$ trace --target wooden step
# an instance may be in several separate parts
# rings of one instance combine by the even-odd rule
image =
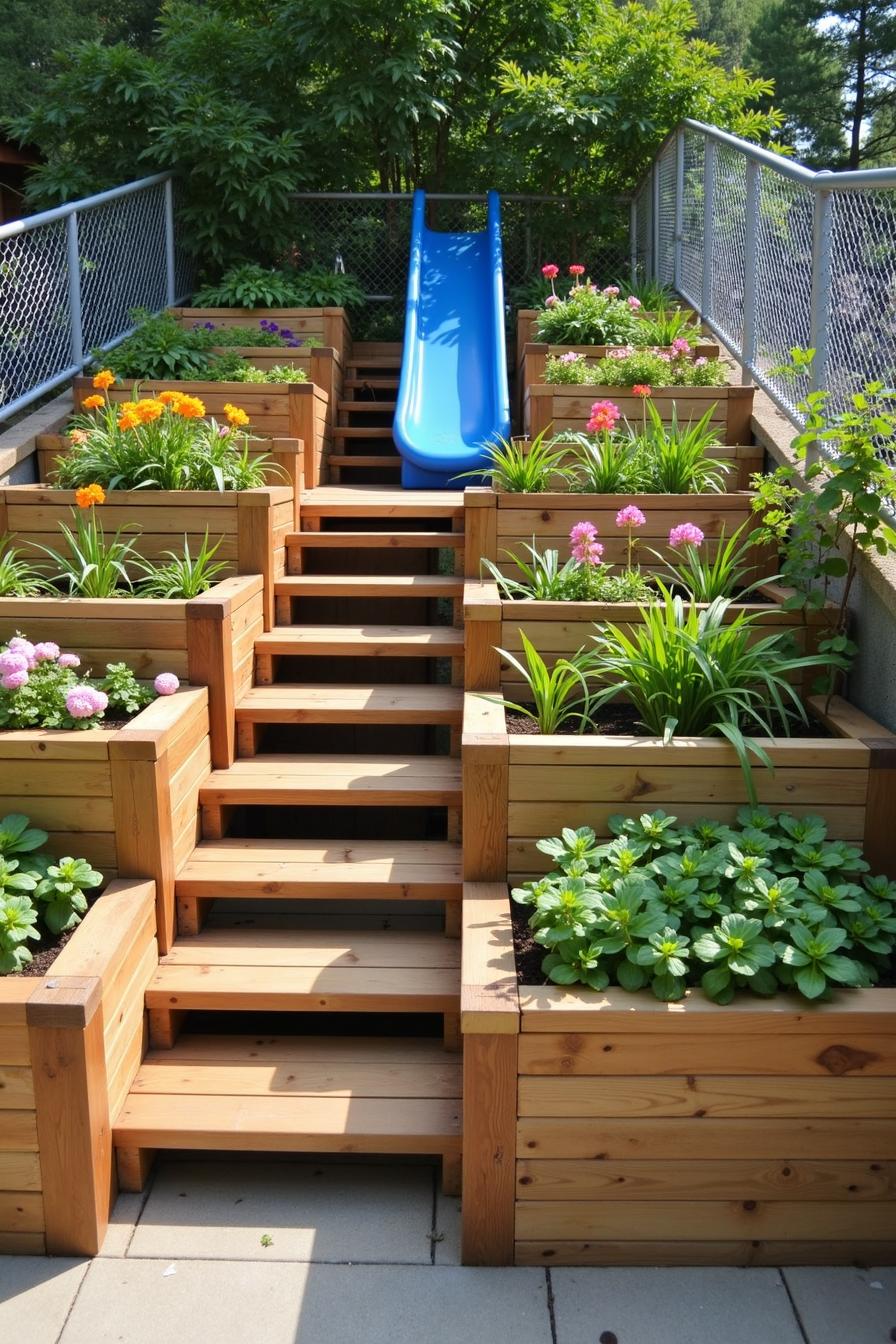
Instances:
[[[401,465],[401,459],[397,453],[389,454],[349,454],[331,453],[327,460],[329,465],[340,470],[354,468],[393,468],[397,471]]]
[[[388,401],[366,400],[342,400],[337,403],[337,408],[339,412],[350,414],[362,412],[393,413],[396,408],[396,403],[393,399]]]
[[[285,539],[287,548],[318,549],[334,548],[352,550],[360,548],[405,549],[463,548],[465,535],[461,532],[415,531],[372,531],[368,532],[348,531],[308,531],[288,534]]]
[[[227,769],[212,771],[200,788],[199,799],[203,809],[237,805],[270,806],[438,806],[459,807],[461,800],[461,772],[458,758],[434,756],[388,756],[320,753],[295,755],[264,755],[237,760]]]
[[[345,597],[372,598],[460,598],[463,594],[464,581],[462,577],[443,575],[314,575],[303,574],[284,577],[275,581],[274,589],[277,596],[287,596],[296,598]]]
[[[360,361],[363,356],[371,355],[397,357],[400,361],[403,351],[403,341],[354,341],[351,353],[353,358]]]
[[[311,656],[459,657],[463,656],[463,632],[451,626],[385,626],[298,625],[278,627],[257,637],[255,647],[256,657]]]
[[[463,694],[461,689],[443,685],[337,685],[320,684],[257,686],[248,691],[236,707],[236,723],[263,724],[273,723],[410,724],[445,724],[458,725],[462,722]]]
[[[139,1188],[145,1182],[154,1149],[170,1149],[443,1155],[445,1187],[456,1189],[461,1132],[460,1067],[435,1041],[329,1038],[185,1035],[171,1050],[149,1052],[138,1071],[131,1091],[113,1125],[113,1142],[119,1154],[119,1176],[123,1188]]]
[[[463,490],[404,490],[397,486],[369,484],[365,485],[332,485],[313,487],[302,494],[301,509],[303,518],[311,519],[329,517],[402,517],[429,518],[442,517],[461,518],[463,513]]]
[[[354,355],[346,363],[346,369],[353,370],[372,368],[400,370],[401,364],[401,354],[372,354],[370,355]]]
[[[312,1011],[446,1014],[458,1011],[460,987],[460,943],[439,933],[384,930],[342,931],[237,928],[207,930],[191,938],[179,938],[146,987],[145,1000],[148,1010],[164,1015],[194,1011]]]
[[[371,389],[369,390],[397,391],[398,383],[397,377],[380,376],[362,377],[364,376],[344,379],[343,386],[344,390]]]
[[[277,899],[458,901],[462,890],[460,845],[445,841],[247,839],[231,838],[201,842],[178,873],[175,886],[178,904],[217,899]]]
[[[338,426],[333,429],[333,437],[338,440],[355,439],[386,439],[391,440],[393,433],[391,425],[385,426]]]

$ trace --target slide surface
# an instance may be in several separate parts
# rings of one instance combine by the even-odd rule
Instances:
[[[475,233],[444,233],[431,230],[425,224],[425,192],[417,190],[414,199],[403,355],[393,434],[402,462],[402,485],[407,488],[462,488],[467,482],[455,478],[487,463],[483,447],[497,435],[510,436],[510,422],[505,339],[500,204],[497,192],[489,192],[487,230]]]

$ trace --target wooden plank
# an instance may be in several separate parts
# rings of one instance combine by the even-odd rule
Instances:
[[[44,1233],[44,1224],[43,1199],[41,1193],[25,1192],[8,1192],[0,1189],[0,1227],[4,1234],[25,1234]]]
[[[593,766],[533,766],[514,764],[509,769],[509,805],[516,802],[593,800],[598,792],[601,800],[639,801],[646,810],[658,804],[673,810],[676,802],[698,799],[713,803],[746,804],[748,797],[743,771],[739,766],[697,766],[688,770],[685,757],[679,763],[638,767],[601,766],[598,783]],[[829,767],[777,767],[773,773],[757,768],[762,774],[762,799],[767,806],[786,806],[791,798],[814,799],[820,811],[828,801],[839,806],[863,806],[868,786],[868,769],[842,769]]]
[[[455,968],[421,967],[398,967],[284,966],[202,965],[190,966],[161,964],[146,989],[147,1007],[171,1010],[212,1008],[217,1010],[288,1011],[306,1010],[389,1012],[448,1012],[458,1010],[459,976]]]
[[[9,1152],[38,1151],[36,1116],[33,1109],[27,1110],[4,1110],[0,1119],[0,1153]]]
[[[237,761],[226,771],[213,771],[201,789],[201,803],[290,804],[396,806],[435,806],[460,803],[460,763],[450,757],[391,757],[323,755],[284,756],[271,754]]]
[[[31,1068],[25,1065],[15,1065],[0,1063],[0,1111],[11,1109],[29,1109],[34,1107],[34,1094]]]
[[[219,1064],[193,1063],[170,1059],[172,1051],[150,1051],[132,1084],[133,1093],[183,1094],[192,1096],[221,1095],[252,1097],[275,1095],[279,1097],[312,1097],[323,1093],[332,1098],[460,1098],[462,1084],[460,1063],[444,1059],[439,1063],[393,1063],[386,1067],[379,1061],[369,1064],[358,1062],[349,1067],[337,1062],[297,1066],[282,1062],[240,1064],[232,1061]]]
[[[869,1119],[858,1125],[851,1119],[769,1119],[757,1124],[755,1119],[703,1119],[696,1123],[693,1118],[647,1119],[603,1120],[599,1126],[586,1119],[521,1119],[518,1124],[517,1151],[520,1157],[573,1159],[603,1157],[607,1159],[648,1158],[661,1160],[779,1158],[781,1154],[794,1154],[804,1159],[893,1160],[896,1156],[896,1129],[889,1120]]]
[[[177,939],[161,966],[221,966],[250,968],[291,967],[329,967],[458,968],[461,955],[459,944],[441,935],[415,931],[282,929],[273,927],[206,928],[197,936]]]
[[[0,1152],[0,1191],[36,1192],[41,1190],[41,1177],[39,1157],[36,1152],[12,1152]]]
[[[462,1223],[462,1259],[464,1264],[501,1265],[511,1263],[514,1237],[514,1116],[516,1108],[516,1069],[517,1035],[472,1035],[464,1040],[463,1164],[464,1217]]]
[[[728,1117],[753,1116],[760,1120],[773,1117],[896,1117],[896,1077],[770,1078],[760,1076],[702,1078],[692,1074],[685,1077],[663,1076],[623,1077],[521,1077],[519,1088],[519,1115],[565,1117]]]
[[[842,1265],[853,1264],[861,1266],[896,1263],[896,1240],[876,1241],[854,1239],[837,1241],[759,1241],[750,1239],[737,1241],[588,1241],[559,1240],[548,1242],[516,1241],[515,1264],[519,1266],[628,1266],[637,1267],[715,1265],[721,1266]]]
[[[524,1035],[520,1044],[519,1066],[521,1075],[561,1076],[666,1074],[800,1076],[896,1076],[896,1033],[877,1029],[861,1035],[846,1024],[832,1023],[829,1033],[810,1033],[810,1025],[791,1034],[779,1033],[770,1051],[766,1033],[755,1034],[748,1023],[733,1022],[726,1033],[691,1033],[683,1023],[674,1033],[630,1032],[573,1033],[565,1034],[537,1032]]]
[[[761,1239],[833,1240],[839,1242],[852,1237],[886,1240],[893,1238],[894,1210],[891,1202],[864,1202],[852,1205],[846,1202],[800,1201],[646,1201],[623,1202],[551,1201],[518,1203],[516,1213],[516,1236],[521,1240],[576,1239],[685,1240],[705,1239],[734,1240],[746,1237]]]
[[[22,1013],[22,1021],[17,1025],[3,1021],[3,1005],[0,1001],[0,1058],[4,1065],[22,1066],[30,1064],[30,1055],[28,1045],[27,1027],[24,1020],[24,1009]],[[1,992],[8,986],[4,983]]]
[[[641,1200],[728,1200],[860,1202],[896,1199],[896,1163],[883,1162],[776,1160],[731,1160],[651,1161],[524,1160],[517,1163],[517,1198],[522,1201],[554,1201],[559,1202]]]

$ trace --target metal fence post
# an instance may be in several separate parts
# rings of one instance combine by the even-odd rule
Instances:
[[[638,211],[637,198],[633,196],[630,206],[630,281],[633,286],[637,284],[638,272]]]
[[[173,181],[170,177],[164,184],[165,245],[166,265],[166,281],[167,307],[173,307],[176,297],[175,247],[173,192]]]
[[[714,219],[716,171],[716,144],[710,137],[704,136],[703,201],[702,275],[701,310],[703,317],[711,319],[713,314]]]
[[[660,179],[659,160],[655,160],[652,168],[651,191],[651,262],[650,279],[658,279],[660,275]]]
[[[757,349],[756,316],[757,266],[761,165],[753,160],[747,160],[746,169],[743,331],[742,366],[741,382],[746,385],[752,381],[752,370],[755,365]]]
[[[676,292],[680,293],[681,285],[684,215],[684,180],[685,148],[684,131],[680,127],[676,134],[675,155],[675,190],[673,252],[673,286]]]
[[[78,218],[77,211],[72,211],[66,218],[66,255],[70,328],[71,363],[79,368],[84,363],[82,317],[81,278],[78,232]]]

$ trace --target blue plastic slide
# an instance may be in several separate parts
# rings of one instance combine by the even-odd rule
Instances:
[[[488,223],[484,233],[446,233],[430,230],[425,223],[425,192],[417,190],[414,199],[403,357],[393,434],[402,462],[402,485],[407,488],[464,488],[457,476],[486,464],[485,445],[499,435],[509,436],[510,428],[504,321],[504,307],[499,194],[493,191],[488,194]]]

